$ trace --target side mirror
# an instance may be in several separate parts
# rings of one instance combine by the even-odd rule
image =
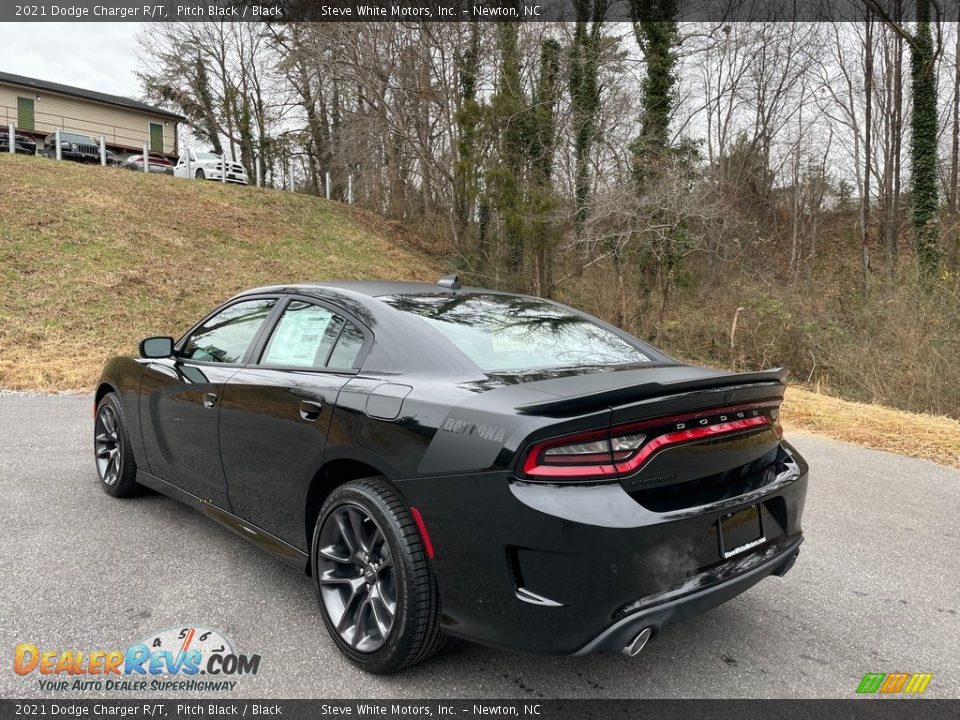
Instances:
[[[139,349],[141,357],[151,359],[167,358],[172,356],[174,351],[174,340],[170,337],[161,337],[159,336],[146,338],[140,342]]]

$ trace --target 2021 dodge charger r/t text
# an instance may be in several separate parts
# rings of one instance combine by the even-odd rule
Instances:
[[[139,358],[113,358],[104,369],[95,397],[95,453],[101,486],[112,496],[127,496],[145,485],[185,502],[313,577],[324,622],[338,648],[350,659],[373,672],[394,672],[430,656],[445,635],[532,653],[581,655],[597,651],[635,653],[666,624],[717,606],[770,575],[785,575],[798,556],[808,465],[782,437],[778,416],[787,372],[781,370],[736,374],[685,365],[600,320],[551,301],[461,286],[453,276],[437,283],[351,282],[266,287],[239,293],[178,339],[155,337],[141,341]]]

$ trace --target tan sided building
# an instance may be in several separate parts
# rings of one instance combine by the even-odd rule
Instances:
[[[149,143],[150,151],[174,157],[178,154],[177,127],[183,116],[130,99],[4,72],[0,72],[0,126],[5,127],[14,122],[19,132],[37,137],[39,147],[43,138],[58,129],[91,136],[98,141],[103,135],[108,148],[119,153],[142,150],[144,143]]]

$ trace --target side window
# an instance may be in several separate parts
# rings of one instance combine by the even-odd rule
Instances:
[[[360,330],[342,317],[323,307],[300,301],[292,301],[283,312],[271,336],[260,360],[261,365],[277,365],[290,367],[348,369],[352,368],[362,346],[364,337]]]
[[[343,319],[326,308],[300,301],[293,301],[285,309],[264,351],[260,364],[313,368],[324,367],[326,359],[344,323]]]
[[[364,341],[363,333],[354,325],[347,323],[341,332],[328,362],[328,367],[335,368],[354,368]]]
[[[191,335],[180,354],[183,358],[209,362],[236,363],[241,361],[255,335],[276,303],[276,299],[258,299],[234,303],[209,319]]]

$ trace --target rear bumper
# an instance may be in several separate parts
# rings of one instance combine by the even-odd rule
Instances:
[[[172,176],[174,172],[172,167],[168,167],[153,165],[151,165],[148,171],[151,174],[163,174]],[[138,165],[124,165],[123,168],[136,172],[143,173],[144,169],[142,164]]]
[[[760,489],[708,505],[663,513],[647,510],[617,484],[572,486],[525,483],[505,472],[409,480],[398,483],[408,502],[420,510],[437,553],[433,562],[443,602],[442,627],[448,634],[496,647],[549,655],[574,655],[619,650],[642,629],[650,626],[655,634],[664,625],[686,619],[725,602],[770,575],[785,572],[793,562],[802,539],[801,519],[807,487],[807,465],[793,449],[783,444],[791,459],[789,467]],[[721,516],[751,505],[760,505],[765,542],[730,558],[722,557],[718,527]]]
[[[769,575],[785,575],[798,557],[802,536],[784,549],[775,553],[754,567],[731,578],[686,596],[629,614],[603,631],[574,654],[580,656],[599,652],[618,653],[645,628],[650,628],[654,637],[666,625],[684,621],[720,605],[747,590]]]

